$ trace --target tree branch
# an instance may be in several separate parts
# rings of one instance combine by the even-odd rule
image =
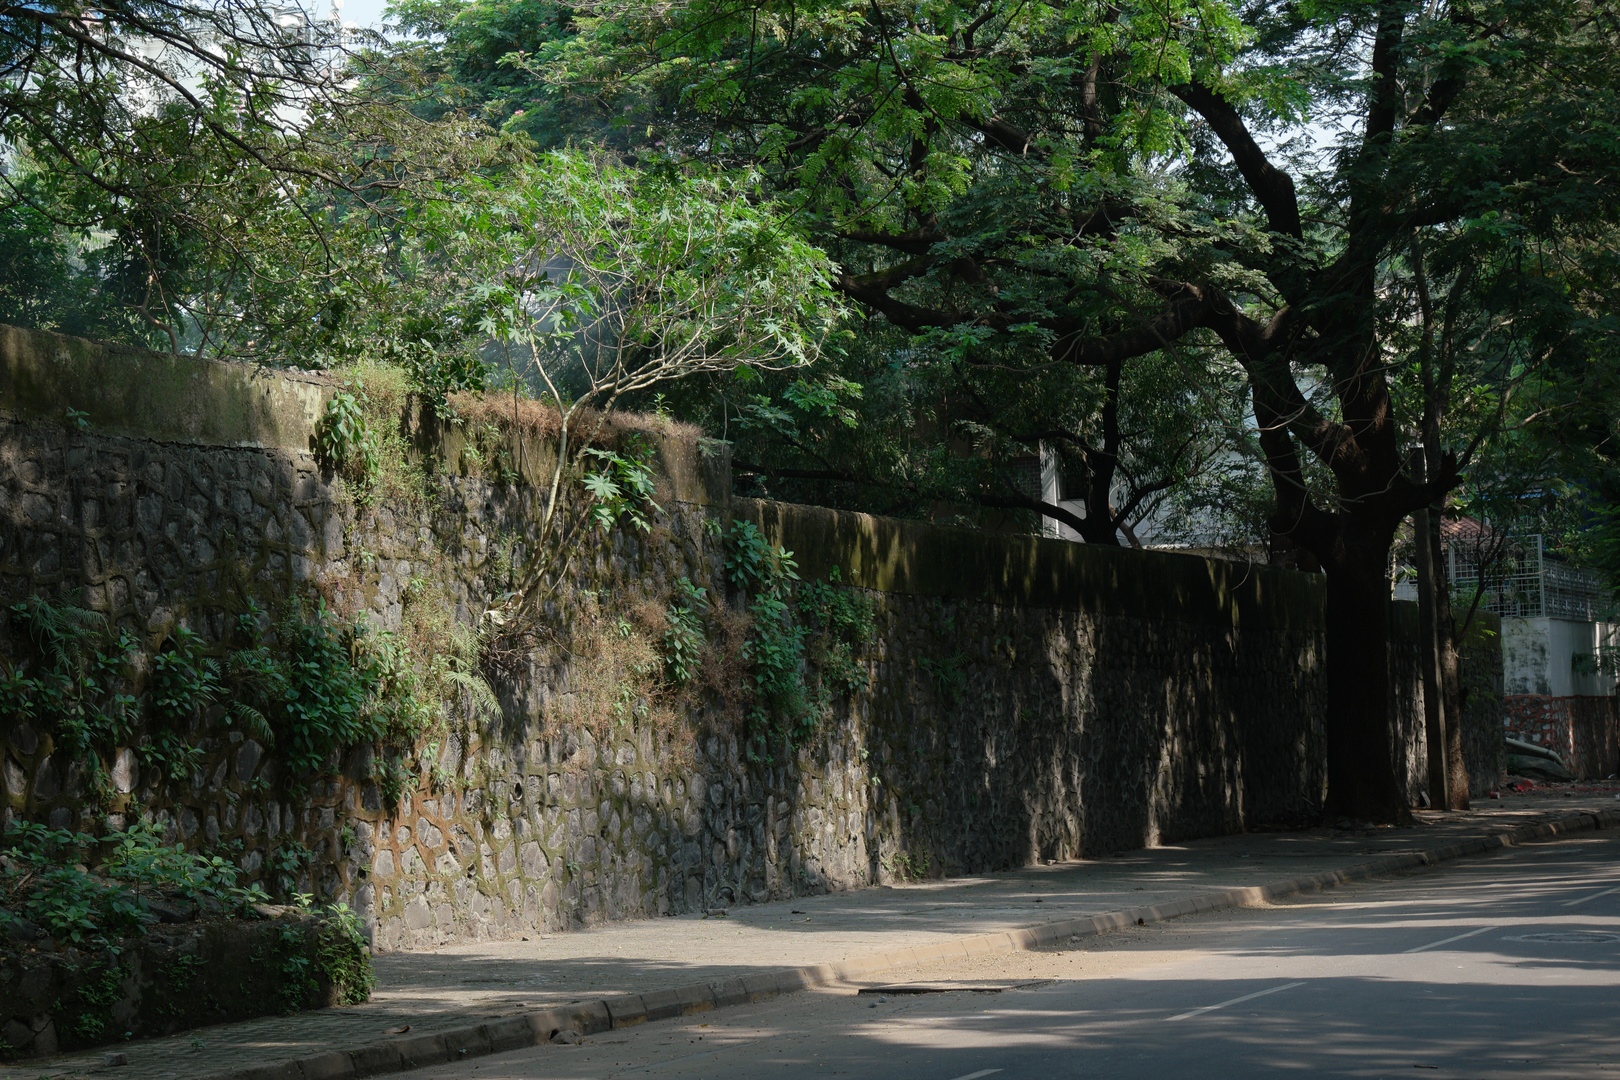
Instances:
[[[1302,238],[1301,222],[1294,182],[1288,175],[1274,166],[1253,138],[1238,112],[1224,96],[1197,82],[1170,87],[1171,92],[1200,114],[1226,147],[1249,187],[1266,213],[1271,231],[1296,239]]]

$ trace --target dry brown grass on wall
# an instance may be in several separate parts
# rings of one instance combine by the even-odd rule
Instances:
[[[556,437],[560,428],[560,412],[555,405],[536,400],[489,393],[463,393],[451,394],[448,400],[457,418],[473,425],[493,423],[509,431],[514,425],[525,435],[545,441]],[[703,433],[695,426],[651,414],[615,411],[605,416],[597,409],[582,408],[570,426],[576,438],[596,433],[591,442],[602,445],[611,444],[622,434],[639,433],[661,437],[673,436],[691,439],[697,439]]]
[[[668,627],[666,611],[674,595],[646,596],[636,582],[615,579],[605,587],[585,592],[566,620],[569,630],[560,638],[531,644],[542,667],[561,660],[569,668],[570,707],[542,718],[541,737],[556,737],[567,727],[589,731],[599,741],[610,741],[615,731],[626,727],[651,728],[683,767],[694,762],[700,736],[718,729],[736,730],[753,698],[748,689],[747,666],[741,654],[751,620],[745,612],[731,610],[712,588],[696,678],[681,686],[667,678],[663,656],[663,636]]]

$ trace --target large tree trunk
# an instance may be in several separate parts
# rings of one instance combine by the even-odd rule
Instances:
[[[1429,806],[1440,809],[1450,809],[1449,776],[1446,753],[1448,724],[1455,723],[1454,715],[1448,710],[1442,668],[1441,647],[1437,611],[1437,594],[1444,589],[1443,577],[1436,564],[1434,537],[1439,521],[1432,508],[1426,507],[1412,514],[1419,609],[1419,650],[1424,712]]]
[[[1445,808],[1453,810],[1470,810],[1470,779],[1464,754],[1463,719],[1466,702],[1461,685],[1460,654],[1450,597],[1450,584],[1438,527],[1432,533],[1431,562],[1435,569],[1436,588],[1434,593],[1439,675],[1444,713],[1447,720],[1445,734],[1445,754],[1448,800]]]
[[[1381,822],[1403,822],[1411,819],[1405,796],[1395,775],[1391,753],[1387,557],[1394,527],[1359,521],[1345,517],[1332,551],[1323,560],[1327,575],[1327,603],[1326,618],[1328,698],[1326,720],[1328,771],[1327,814]]]

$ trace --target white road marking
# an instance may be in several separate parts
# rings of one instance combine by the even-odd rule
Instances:
[[[952,1080],[976,1080],[1003,1071],[998,1068],[991,1068],[978,1071],[955,1078]]]
[[[1240,1003],[1300,986],[1305,985],[1304,981],[1297,981],[1242,996],[1208,1006],[1199,1008],[1168,1018],[1167,1022],[1178,1021]]]
[[[1576,899],[1563,902],[1563,906],[1573,906],[1581,904],[1591,900],[1616,893],[1620,893],[1620,887],[1615,887]]]
[[[1495,930],[1501,927],[1488,926],[1414,948],[1405,950],[1403,954],[1409,954],[1421,952]]]

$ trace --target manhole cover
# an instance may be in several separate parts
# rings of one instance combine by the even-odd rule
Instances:
[[[982,993],[1000,993],[1006,991],[1039,988],[1051,984],[1056,980],[1038,980],[1029,982],[994,984],[955,984],[941,985],[919,984],[902,984],[858,988],[858,995],[913,995],[963,992]]]
[[[1563,931],[1534,933],[1509,937],[1505,940],[1541,942],[1564,944],[1600,944],[1620,942],[1620,934],[1604,932]]]

